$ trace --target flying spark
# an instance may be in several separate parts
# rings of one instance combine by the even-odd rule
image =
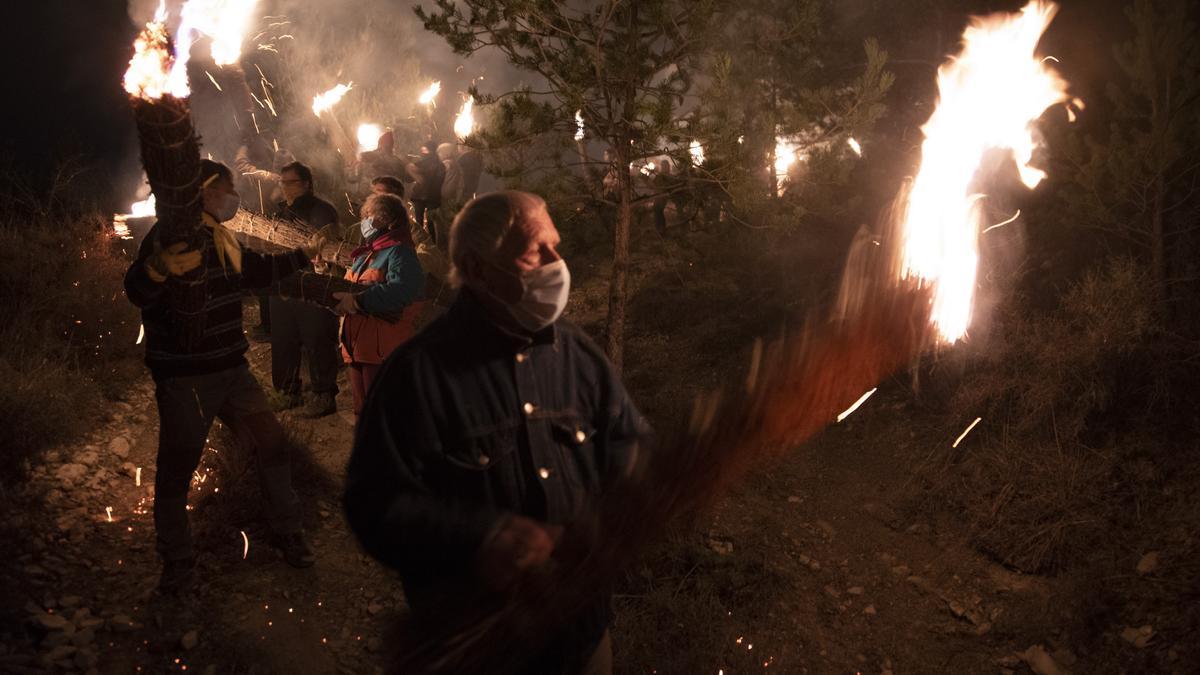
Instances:
[[[848,408],[837,416],[836,421],[840,423],[843,420],[858,409],[863,403],[877,391],[877,388],[873,388],[864,394],[854,403]]]
[[[960,443],[982,419],[981,417],[977,417],[957,438],[952,445],[952,448],[957,448]]]
[[[860,144],[854,137],[850,137],[847,139],[847,143],[852,150],[857,156],[862,157],[862,149]]]
[[[1019,208],[1014,215],[1004,221],[997,223],[986,228],[981,232],[981,234],[989,231],[1003,226],[1011,223],[1017,220],[1021,214],[1021,212]]]
[[[248,537],[245,531],[244,530],[240,531],[244,541],[243,560],[247,559],[249,549],[250,545]]]

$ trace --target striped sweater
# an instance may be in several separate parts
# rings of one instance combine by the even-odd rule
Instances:
[[[176,297],[171,282],[156,284],[145,271],[145,260],[154,253],[158,230],[156,224],[143,240],[137,257],[125,276],[125,290],[130,301],[141,309],[146,345],[146,362],[155,380],[213,373],[243,364],[248,346],[242,325],[242,297],[244,289],[262,288],[308,265],[308,259],[300,250],[274,255],[264,255],[242,247],[240,272],[227,260],[223,263],[213,239],[210,223],[202,248],[201,283],[196,288],[195,315],[186,322],[199,329],[195,336],[185,336]]]

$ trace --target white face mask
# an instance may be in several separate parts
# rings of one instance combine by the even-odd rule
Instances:
[[[373,226],[374,221],[373,216],[369,216],[362,219],[360,225],[361,232],[364,240],[369,240],[380,231]]]
[[[552,324],[560,317],[566,307],[570,288],[570,274],[564,260],[561,259],[538,268],[524,272],[519,277],[523,290],[521,299],[514,304],[506,304],[509,313],[518,324],[527,330],[534,332],[541,330]]]
[[[225,222],[235,217],[240,206],[240,201],[239,196],[235,193],[226,193],[222,198],[221,204],[218,206],[217,213],[211,214],[220,222]]]

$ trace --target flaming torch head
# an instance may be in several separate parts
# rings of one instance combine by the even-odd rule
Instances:
[[[473,113],[473,97],[468,96],[464,102],[462,107],[454,123],[454,131],[456,136],[459,140],[463,140],[470,136],[473,132],[475,123]]]
[[[362,123],[357,130],[357,140],[360,153],[378,149],[380,138],[384,133],[383,129],[380,125],[371,123]]]
[[[585,128],[584,121],[581,110],[577,110],[575,114],[576,131],[574,137],[574,141],[583,141],[585,134]]]
[[[1037,145],[1029,127],[1050,106],[1068,100],[1066,85],[1034,52],[1058,7],[1044,0],[1033,0],[1018,13],[997,15],[976,19],[965,31],[961,53],[938,70],[939,104],[923,128],[922,162],[899,216],[902,247],[902,275],[932,287],[932,321],[940,340],[952,343],[965,335],[970,322],[976,282],[980,217],[979,201],[972,184],[985,152],[993,148],[1012,151],[1022,180],[1029,187],[1037,186],[1045,173],[1028,166]]]
[[[332,88],[318,95],[313,97],[312,109],[315,115],[319,117],[322,113],[331,109],[353,88],[353,82],[345,84],[339,83]]]
[[[189,96],[186,79],[180,87],[178,82],[172,82],[170,75],[175,61],[172,51],[171,41],[166,28],[165,0],[160,5],[153,19],[147,23],[134,41],[134,53],[124,77],[123,84],[125,90],[130,96],[145,100],[157,100],[168,94],[181,98]]]
[[[421,105],[431,105],[435,100],[440,91],[441,87],[440,81],[433,81],[429,87],[420,94],[418,100]]]
[[[704,150],[698,140],[692,140],[689,147],[689,152],[694,165],[699,166],[703,164],[705,160]]]

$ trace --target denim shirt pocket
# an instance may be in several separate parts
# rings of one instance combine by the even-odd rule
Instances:
[[[442,469],[444,473],[443,488],[445,492],[474,501],[482,498],[484,503],[492,503],[498,506],[508,506],[519,497],[519,460],[517,454],[517,428],[512,426],[480,433],[466,434],[444,444]]]
[[[595,443],[595,427],[576,414],[568,412],[556,416],[550,420],[551,431],[559,457],[559,468],[562,474],[562,478],[567,484],[584,489],[588,493],[597,491],[600,486],[601,462]]]

